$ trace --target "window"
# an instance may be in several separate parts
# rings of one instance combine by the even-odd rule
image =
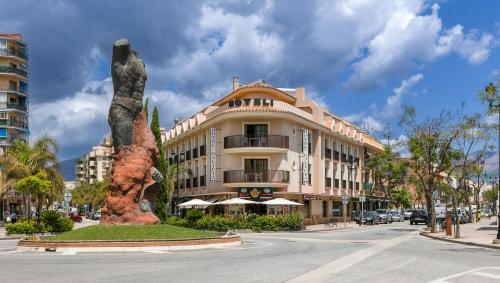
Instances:
[[[268,135],[268,125],[266,124],[245,124],[245,135],[249,137],[264,137]]]
[[[5,128],[0,128],[0,137],[7,137],[7,129]]]
[[[268,160],[266,159],[245,159],[245,171],[248,172],[258,172],[267,171],[268,169]]]
[[[323,201],[323,217],[326,218],[328,214],[327,208],[328,210],[328,205],[327,201]]]
[[[0,39],[0,48],[5,49],[7,48],[7,40],[5,39]]]

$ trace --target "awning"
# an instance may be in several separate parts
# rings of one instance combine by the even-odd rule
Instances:
[[[192,199],[192,200],[182,203],[177,206],[182,207],[188,208],[192,207],[205,207],[211,205],[213,205],[213,203],[205,201],[198,199]]]
[[[287,205],[302,206],[303,204],[292,201],[286,199],[280,198],[277,198],[263,202],[262,203],[262,204],[271,205]]]
[[[208,202],[214,203],[219,201],[225,198],[225,195],[218,195],[214,196],[210,196],[212,197],[206,199],[207,203]]]
[[[213,204],[218,205],[218,204],[222,205],[237,205],[254,204],[258,204],[258,202],[256,202],[239,198],[233,198],[231,199],[226,200],[219,202]]]

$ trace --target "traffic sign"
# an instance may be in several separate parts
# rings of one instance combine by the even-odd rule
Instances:
[[[64,194],[64,200],[67,202],[71,201],[72,197],[71,193],[67,192]]]
[[[366,196],[365,195],[361,195],[359,198],[360,203],[361,202],[365,202],[366,200]]]

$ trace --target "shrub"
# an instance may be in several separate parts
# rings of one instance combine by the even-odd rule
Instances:
[[[232,228],[232,225],[231,220],[220,216],[213,216],[205,215],[194,223],[193,228],[205,230],[226,231]]]
[[[278,231],[280,228],[279,222],[280,222],[278,218],[273,216],[262,216],[258,215],[252,220],[251,224],[251,228],[254,230],[258,232],[263,231]]]
[[[291,231],[300,230],[302,225],[302,219],[299,213],[295,212],[290,214],[281,216],[279,217],[280,223],[280,228],[284,230],[289,230]]]
[[[7,235],[18,234],[33,234],[37,232],[37,228],[34,221],[19,221],[13,224],[7,224],[5,225],[6,233]]]
[[[175,226],[186,227],[188,226],[188,224],[187,220],[184,219],[177,216],[169,216],[164,222],[164,224],[173,225]]]
[[[74,224],[72,220],[68,218],[60,218],[55,225],[55,226],[52,227],[52,231],[55,232],[64,232],[73,230],[74,226]]]
[[[51,232],[54,231],[54,227],[57,227],[58,223],[58,221],[62,218],[62,214],[59,211],[55,210],[46,210],[41,213],[41,218],[42,222],[46,224],[46,229]]]
[[[188,211],[185,218],[187,221],[189,226],[192,226],[196,221],[200,219],[204,216],[204,212],[198,209],[192,209]]]

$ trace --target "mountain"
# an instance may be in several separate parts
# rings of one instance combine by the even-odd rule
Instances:
[[[65,180],[66,181],[74,181],[75,179],[75,171],[76,161],[79,160],[79,157],[76,157],[76,158],[65,160],[59,163],[59,169]]]

